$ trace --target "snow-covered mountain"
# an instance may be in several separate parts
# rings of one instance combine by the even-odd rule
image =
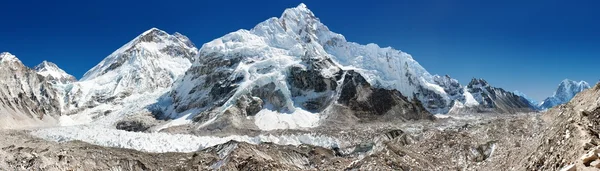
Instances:
[[[19,124],[16,120],[23,120],[30,121],[29,118],[38,118],[41,124],[57,124],[66,125],[73,124],[73,117],[80,123],[88,123],[96,120],[111,113],[116,113],[108,123],[112,123],[124,114],[138,113],[145,111],[145,107],[153,103],[162,95],[169,91],[174,81],[184,74],[191,65],[191,61],[197,53],[197,48],[187,37],[178,33],[171,35],[159,29],[153,28],[138,36],[114,52],[85,74],[83,78],[79,81],[51,62],[44,61],[33,70],[25,66],[14,56],[8,53],[2,53],[2,79],[5,86],[0,97],[6,102],[1,112],[11,114],[0,117],[0,122]],[[54,120],[50,121],[41,121],[43,117]],[[67,114],[72,117],[63,116]]]
[[[50,101],[58,106],[57,113],[76,114],[73,118],[90,122],[113,113],[111,123],[126,114],[149,110],[159,119],[176,119],[164,127],[195,121],[210,129],[221,129],[228,127],[269,130],[278,129],[315,127],[324,122],[358,122],[366,120],[396,119],[409,120],[431,118],[432,114],[442,114],[464,110],[510,112],[522,111],[530,106],[521,96],[490,86],[483,80],[475,79],[467,86],[462,86],[457,80],[447,76],[432,75],[408,54],[390,47],[380,47],[375,44],[363,45],[347,41],[343,35],[330,31],[303,3],[294,8],[286,9],[279,18],[272,18],[260,23],[250,30],[239,30],[204,44],[199,50],[187,37],[177,33],[172,35],[155,28],[146,31],[115,51],[90,70],[78,81],[54,64],[45,61],[34,68],[43,83],[53,89]],[[19,60],[10,55],[4,55],[2,62],[11,63]]]
[[[52,62],[44,61],[33,68],[39,74],[45,77],[49,80],[56,84],[66,84],[71,83],[77,81],[75,77],[67,73]]]
[[[579,81],[579,82],[567,79],[563,80],[563,82],[562,80],[557,89],[552,96],[549,97],[544,100],[539,106],[540,109],[546,109],[551,108],[555,106],[569,102],[576,94],[586,89],[590,89],[590,85],[587,82],[583,81]]]
[[[521,96],[505,90],[501,88],[491,86],[488,82],[482,79],[474,79],[465,87],[466,92],[469,92],[473,99],[468,101],[473,101],[470,106],[466,106],[456,105],[451,109],[450,113],[480,112],[510,113],[523,112],[528,112],[535,111],[535,108],[528,100]]]
[[[185,73],[185,72],[191,65],[190,59],[197,54],[197,49],[191,41],[186,37],[178,33],[171,35],[159,29],[153,28],[138,36],[115,51],[86,73],[79,82],[74,83],[73,86],[67,89],[70,107],[70,109],[78,109],[84,107],[92,107],[104,104],[117,102],[129,96],[160,91],[168,91],[176,79]]]
[[[516,90],[512,92],[514,93],[514,94],[519,96],[527,100],[527,101],[536,111],[539,110],[540,110],[539,105],[541,103],[536,100],[531,98],[524,93],[517,90]]]
[[[27,67],[15,56],[7,52],[4,52],[0,54],[0,79],[2,83],[0,86],[0,128],[16,128],[30,126],[38,126],[55,124],[57,121],[57,116],[61,115],[60,105],[58,100],[59,98],[56,91],[50,82],[46,77],[37,74],[36,71]]]
[[[239,30],[204,44],[190,69],[174,89],[171,95],[174,105],[167,107],[165,116],[171,118],[187,117],[207,124],[219,119],[243,113],[233,118],[253,118],[255,124],[245,124],[243,120],[226,121],[252,126],[256,125],[261,129],[275,129],[313,127],[317,125],[321,119],[334,114],[334,108],[349,108],[356,111],[353,117],[350,112],[347,118],[367,117],[371,114],[386,115],[396,115],[400,118],[409,119],[425,118],[429,115],[422,111],[418,100],[427,101],[426,108],[430,111],[440,111],[447,110],[450,99],[444,89],[435,83],[432,76],[408,54],[391,48],[382,48],[374,44],[362,45],[346,41],[342,35],[330,31],[303,3],[294,8],[286,9],[280,18],[271,18],[259,24],[250,30]]]

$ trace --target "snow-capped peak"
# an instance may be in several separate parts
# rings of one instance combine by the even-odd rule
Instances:
[[[557,90],[554,94],[553,96],[554,96],[564,101],[568,101],[578,93],[586,89],[590,88],[589,84],[587,82],[583,81],[579,81],[579,82],[567,79],[566,79],[562,81],[561,82]]]
[[[308,10],[306,5],[304,3],[300,3],[296,8],[301,9],[307,9]]]
[[[155,60],[153,59],[139,59],[142,58],[165,56],[185,56],[188,62],[192,55],[193,57],[197,50],[193,43],[186,37],[180,34],[170,35],[164,31],[156,28],[151,28],[138,36],[112,53],[97,65],[84,74],[81,80],[83,81],[92,79],[107,73],[112,70],[123,67],[121,66],[126,63],[133,67],[143,67],[139,63],[142,61]],[[172,68],[179,71],[174,75],[184,74],[186,66],[182,68]],[[160,67],[167,67],[158,63],[154,63]]]
[[[51,62],[44,60],[43,62],[34,67],[34,69],[38,74],[43,76],[50,80],[51,82],[56,83],[60,83],[64,84],[73,82],[77,81],[75,77],[67,73],[55,64]]]
[[[330,31],[303,3],[296,7],[286,9],[279,18],[273,17],[258,24],[250,30],[238,30],[203,45],[193,65],[171,94],[176,104],[163,113],[173,118],[187,116],[210,123],[230,108],[235,108],[237,103],[251,103],[263,99],[258,104],[264,103],[266,107],[257,109],[255,124],[261,129],[311,127],[317,125],[323,108],[328,107],[326,101],[336,99],[339,92],[325,90],[337,90],[345,72],[354,73],[373,88],[397,91],[409,101],[422,100],[427,110],[434,113],[444,113],[448,111],[453,100],[440,85],[436,84],[432,76],[408,54],[388,47],[382,48],[375,44],[362,45],[357,43],[349,42],[340,34]],[[294,79],[310,81],[323,81],[319,90],[299,90],[294,83]],[[199,111],[215,111],[211,115],[199,114]],[[297,86],[303,88],[314,88],[315,83],[308,86]],[[313,104],[324,104],[315,108]],[[304,76],[310,78],[296,78]]]
[[[586,89],[590,89],[590,85],[587,82],[583,81],[579,81],[579,82],[567,79],[565,79],[561,81],[561,82],[558,86],[557,90],[554,92],[553,96],[547,98],[541,103],[540,108],[545,109],[553,107],[557,105],[563,104],[568,102],[569,101],[578,93]]]
[[[8,52],[4,52],[0,53],[0,62],[11,61],[19,61],[19,59],[15,56]]]
[[[468,85],[469,88],[483,87],[487,87],[490,86],[486,80],[479,78],[473,78]]]
[[[306,21],[308,17],[309,18],[312,19],[316,19],[315,15],[309,10],[305,4],[302,3],[297,6],[298,7],[293,8],[289,8],[285,10],[280,18],[281,19],[294,19],[298,22]]]
[[[190,59],[197,55],[197,50],[187,37],[180,34],[172,35],[156,28],[151,28],[136,37],[108,56],[98,64],[87,72],[79,82],[75,83],[69,93],[73,95],[71,104],[75,104],[75,107],[86,106],[94,106],[106,103],[106,101],[118,101],[133,95],[138,95],[146,93],[157,93],[169,90],[176,79],[183,75],[191,65]]]
[[[164,33],[165,32],[157,28],[153,27],[149,29],[141,34],[141,36],[151,34],[149,33],[156,32],[160,32]]]
[[[72,76],[68,74],[63,70],[60,68],[55,64],[51,62],[44,60],[43,62],[34,67],[34,70],[39,74],[46,77],[50,76],[58,79],[62,78],[66,78],[74,80],[75,78]]]

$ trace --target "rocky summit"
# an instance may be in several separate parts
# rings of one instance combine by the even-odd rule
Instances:
[[[259,23],[251,29],[242,29],[217,38],[198,47],[186,36],[153,28],[143,32],[107,56],[78,80],[53,63],[46,61],[32,68],[25,66],[16,56],[6,52],[0,54],[0,142],[0,170],[583,170],[600,169],[600,142],[598,130],[600,126],[600,84],[592,88],[585,82],[563,81],[554,95],[541,103],[535,102],[522,93],[504,90],[480,78],[473,78],[466,86],[448,75],[432,75],[409,54],[393,48],[351,42],[341,34],[332,31],[304,4],[284,10],[282,14]]]

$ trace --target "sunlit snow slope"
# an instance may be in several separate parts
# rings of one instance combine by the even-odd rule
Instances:
[[[168,91],[176,79],[185,73],[185,72],[191,65],[190,59],[197,54],[197,50],[188,38],[178,33],[170,35],[163,31],[155,28],[152,28],[137,37],[114,52],[107,57],[97,65],[88,71],[79,82],[74,83],[73,86],[66,90],[69,95],[69,107],[77,112],[83,108],[87,108],[117,102],[122,99],[135,94],[151,93],[157,91]]]

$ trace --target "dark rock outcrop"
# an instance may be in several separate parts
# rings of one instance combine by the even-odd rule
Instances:
[[[336,101],[342,105],[349,107],[357,118],[368,120],[372,120],[377,119],[382,116],[391,117],[405,120],[428,119],[432,118],[430,113],[426,111],[420,103],[416,100],[411,101],[406,97],[402,95],[399,91],[372,87],[360,74],[351,70],[346,72],[341,88],[340,98]]]

